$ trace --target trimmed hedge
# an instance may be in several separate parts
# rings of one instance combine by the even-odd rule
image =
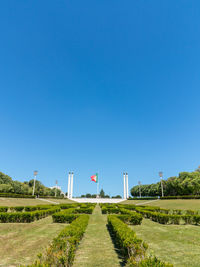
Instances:
[[[81,215],[75,214],[69,214],[65,212],[59,212],[57,213],[56,213],[52,215],[53,221],[55,223],[70,223],[76,219],[76,218],[80,216]]]
[[[74,213],[85,214],[92,214],[94,208],[92,207],[88,207],[90,208],[78,208],[74,210]]]
[[[10,207],[4,206],[0,206],[0,212],[7,212],[9,208]]]
[[[130,197],[126,200],[155,200],[159,198],[157,197],[144,197],[138,198],[140,197]]]
[[[168,199],[166,200],[175,199],[200,199],[200,195],[184,195],[182,196],[170,196],[160,197],[161,200]]]
[[[146,258],[138,263],[136,266],[135,263],[129,262],[131,263],[128,263],[127,267],[173,267],[173,265],[171,264],[160,261],[157,257],[148,257],[150,258]]]
[[[117,219],[118,218],[124,222],[125,223],[133,225],[141,225],[143,218],[143,216],[141,214],[137,213],[133,212],[135,213],[123,215],[117,215]]]
[[[108,215],[108,227],[110,232],[113,237],[114,235],[114,241],[118,248],[121,250],[121,255],[122,253],[127,263],[126,267],[173,267],[173,265],[171,264],[165,263],[161,261],[155,257],[145,257],[146,251],[148,247],[148,245],[136,236],[135,232],[132,230],[124,223],[117,217],[121,216],[125,216],[123,215]]]
[[[167,214],[159,212],[154,212],[138,207],[137,206],[136,211],[141,214],[146,218],[150,219],[153,221],[163,224],[177,224],[177,225],[183,222],[186,224],[193,224],[197,225],[200,224],[200,215],[179,215]]]
[[[32,267],[47,266],[66,266],[68,267],[72,266],[74,260],[75,254],[76,249],[79,243],[83,236],[87,226],[88,225],[89,215],[79,215],[79,217],[75,220],[68,226],[63,229],[60,233],[53,241],[49,248],[46,251],[45,255],[40,255],[39,260],[37,260],[32,266],[31,264]]]
[[[22,212],[23,211],[25,207],[23,206],[17,206],[13,207],[10,207],[10,210],[13,211]]]
[[[35,198],[35,196],[29,195],[18,194],[6,193],[0,193],[0,197],[16,198]]]
[[[121,251],[126,261],[128,260],[132,262],[138,262],[144,259],[146,251],[148,247],[147,244],[137,237],[134,231],[130,229],[127,225],[114,215],[108,215],[107,220],[108,218],[108,226],[109,230],[114,237],[114,240],[117,246]]]
[[[3,223],[28,223],[47,217],[47,216],[57,212],[61,210],[60,209],[59,207],[55,207],[50,209],[45,210],[41,210],[30,212],[4,212],[0,213],[0,222]]]

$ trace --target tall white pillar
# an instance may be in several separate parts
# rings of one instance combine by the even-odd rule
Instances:
[[[71,190],[70,183],[71,177],[71,173],[69,171],[68,178],[68,193],[67,191],[68,195],[67,197],[70,198],[70,188]]]
[[[129,196],[128,183],[128,173],[126,173],[126,197],[128,200]]]
[[[74,197],[73,196],[73,179],[74,173],[72,171],[71,176],[71,189],[70,194],[71,194],[70,198]]]
[[[126,199],[126,182],[125,173],[123,173],[123,177],[124,187],[124,199]]]

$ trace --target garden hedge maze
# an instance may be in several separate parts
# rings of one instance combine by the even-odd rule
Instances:
[[[200,225],[200,216],[197,211],[189,210],[173,210],[150,206],[140,206],[120,204],[100,204],[102,216],[107,216],[107,227],[111,237],[120,257],[123,257],[126,266],[133,267],[170,267],[173,265],[160,260],[155,256],[148,256],[147,254],[148,244],[139,238],[132,229],[131,225],[141,225],[143,218],[148,219],[161,224],[189,224]],[[73,204],[45,205],[29,206],[7,207],[4,206],[0,207],[0,223],[30,223],[41,219],[51,215],[54,223],[64,223],[68,224],[64,228],[52,242],[43,254],[38,255],[38,259],[30,266],[34,267],[38,266],[66,266],[68,267],[73,265],[77,247],[83,237],[89,222],[89,219],[96,205],[90,203],[82,204],[77,203]]]

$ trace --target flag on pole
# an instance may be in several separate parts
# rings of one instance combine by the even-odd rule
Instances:
[[[91,181],[93,181],[97,183],[98,183],[98,174],[96,172],[96,175],[92,175],[91,177]]]

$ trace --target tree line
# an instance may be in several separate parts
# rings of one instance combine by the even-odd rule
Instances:
[[[13,179],[9,176],[1,172],[0,173],[0,193],[10,193],[27,195],[31,195],[33,190],[33,186],[34,180],[32,179],[29,181],[22,182],[11,180]],[[43,185],[40,181],[36,180],[35,187],[35,195],[48,196],[55,196],[55,188],[53,189],[51,189]],[[59,196],[60,196],[61,192],[59,189],[56,189],[56,195]]]
[[[180,172],[178,176],[169,177],[167,180],[162,180],[163,184],[164,196],[172,196],[193,195],[200,195],[200,169],[195,170],[197,171],[191,172]],[[141,190],[141,196],[145,197],[150,196],[154,197],[155,196],[161,196],[161,182],[159,181],[158,183],[154,183],[145,185],[139,185],[132,187],[131,192],[131,196],[135,197],[139,196]]]
[[[96,198],[97,196],[97,194],[92,194],[88,193],[84,195],[81,195],[81,198]],[[108,195],[106,195],[103,189],[101,189],[99,194],[100,198],[109,198],[111,197]],[[112,196],[111,198],[121,198],[121,196],[119,195],[115,195],[117,196]]]

